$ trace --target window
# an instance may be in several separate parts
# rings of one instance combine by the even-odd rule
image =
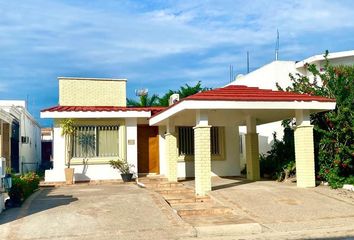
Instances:
[[[80,158],[105,157],[114,157],[119,155],[119,146],[118,141],[119,137],[119,126],[77,126],[76,129],[73,141],[73,157]]]
[[[194,154],[194,131],[192,127],[178,127],[178,150],[179,156],[193,156]],[[224,145],[224,131],[223,127],[211,127],[210,133],[211,143],[210,142],[211,152],[212,157],[214,160],[216,156],[222,157],[224,153],[223,149]]]

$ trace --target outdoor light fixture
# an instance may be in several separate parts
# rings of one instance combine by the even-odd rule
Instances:
[[[12,185],[12,179],[11,174],[6,174],[4,178],[3,179],[4,187],[6,191],[9,191],[11,189]]]

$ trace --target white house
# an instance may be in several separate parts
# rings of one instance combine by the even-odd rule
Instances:
[[[211,175],[224,176],[239,176],[241,170],[239,126],[246,126],[247,131],[246,138],[247,179],[259,180],[258,139],[256,128],[259,125],[295,116],[298,120],[298,128],[295,135],[299,187],[311,187],[315,184],[312,127],[309,121],[309,113],[334,109],[335,103],[333,99],[312,96],[304,94],[288,93],[244,86],[230,86],[195,94],[172,104],[169,108],[146,107],[126,107],[126,79],[75,78],[59,77],[59,105],[41,110],[41,118],[54,118],[54,168],[45,172],[45,182],[65,182],[64,168],[68,165],[65,159],[65,142],[62,133],[63,119],[73,119],[76,130],[71,147],[72,151],[71,167],[74,167],[74,181],[87,181],[121,179],[119,173],[108,165],[109,160],[124,159],[134,166],[135,174],[158,174],[167,176],[170,181],[188,177],[196,177],[196,195],[204,195],[211,190],[210,179]]]
[[[261,67],[260,68],[245,75],[240,75],[232,82],[227,85],[243,85],[253,87],[257,87],[265,89],[270,89],[277,90],[276,84],[278,83],[283,89],[291,85],[289,74],[295,75],[296,74],[300,74],[311,78],[312,74],[307,71],[306,64],[315,64],[320,72],[324,67],[325,61],[324,54],[319,54],[300,61],[274,61]],[[281,125],[281,121],[278,122],[270,123],[257,126],[257,131],[259,134],[259,141],[260,153],[264,154],[271,149],[273,138],[273,133],[275,132],[278,139],[281,139],[283,135],[283,128]],[[327,58],[332,65],[354,65],[354,50],[350,51],[329,53]],[[244,135],[246,131],[245,127],[240,127],[241,141],[245,141]],[[245,157],[241,158],[243,163],[245,163]],[[244,150],[245,145],[241,144]]]
[[[37,170],[41,160],[40,154],[41,150],[40,139],[40,128],[38,124],[28,111],[27,112],[25,101],[0,100],[0,179],[4,177],[6,168],[10,168],[17,173],[24,173]],[[4,209],[4,197],[1,180],[0,180],[0,212]]]
[[[10,134],[9,139],[3,139],[3,146],[4,148],[2,156],[6,158],[7,167],[11,167],[16,173],[24,173],[37,170],[41,161],[41,142],[40,127],[38,123],[29,112],[26,107],[26,102],[21,100],[0,100],[0,110],[7,115],[7,120],[2,120],[1,123],[2,128],[6,134],[8,130]]]

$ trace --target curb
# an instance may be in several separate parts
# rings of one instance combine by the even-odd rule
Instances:
[[[193,227],[196,229],[197,233],[197,237],[201,237],[220,236],[231,236],[244,235],[262,233],[262,227],[260,224],[256,223],[246,223],[242,224],[233,224],[221,225],[207,226]]]

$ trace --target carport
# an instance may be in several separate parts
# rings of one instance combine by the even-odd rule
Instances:
[[[182,125],[193,126],[194,136],[194,150],[195,194],[203,197],[211,188],[211,127],[220,123],[234,128],[243,125],[247,126],[246,145],[247,179],[256,181],[260,179],[258,137],[256,126],[262,124],[268,123],[290,118],[296,118],[295,141],[295,149],[298,187],[315,187],[313,127],[310,122],[310,114],[335,109],[335,100],[323,97],[287,92],[269,90],[243,86],[231,86],[198,93],[188,97],[172,105],[168,108],[149,119],[150,126],[166,126],[165,143],[166,147],[165,151],[167,164],[167,176],[170,181],[177,181],[177,163],[178,159],[176,127]],[[227,128],[226,131],[232,131],[232,128]]]

